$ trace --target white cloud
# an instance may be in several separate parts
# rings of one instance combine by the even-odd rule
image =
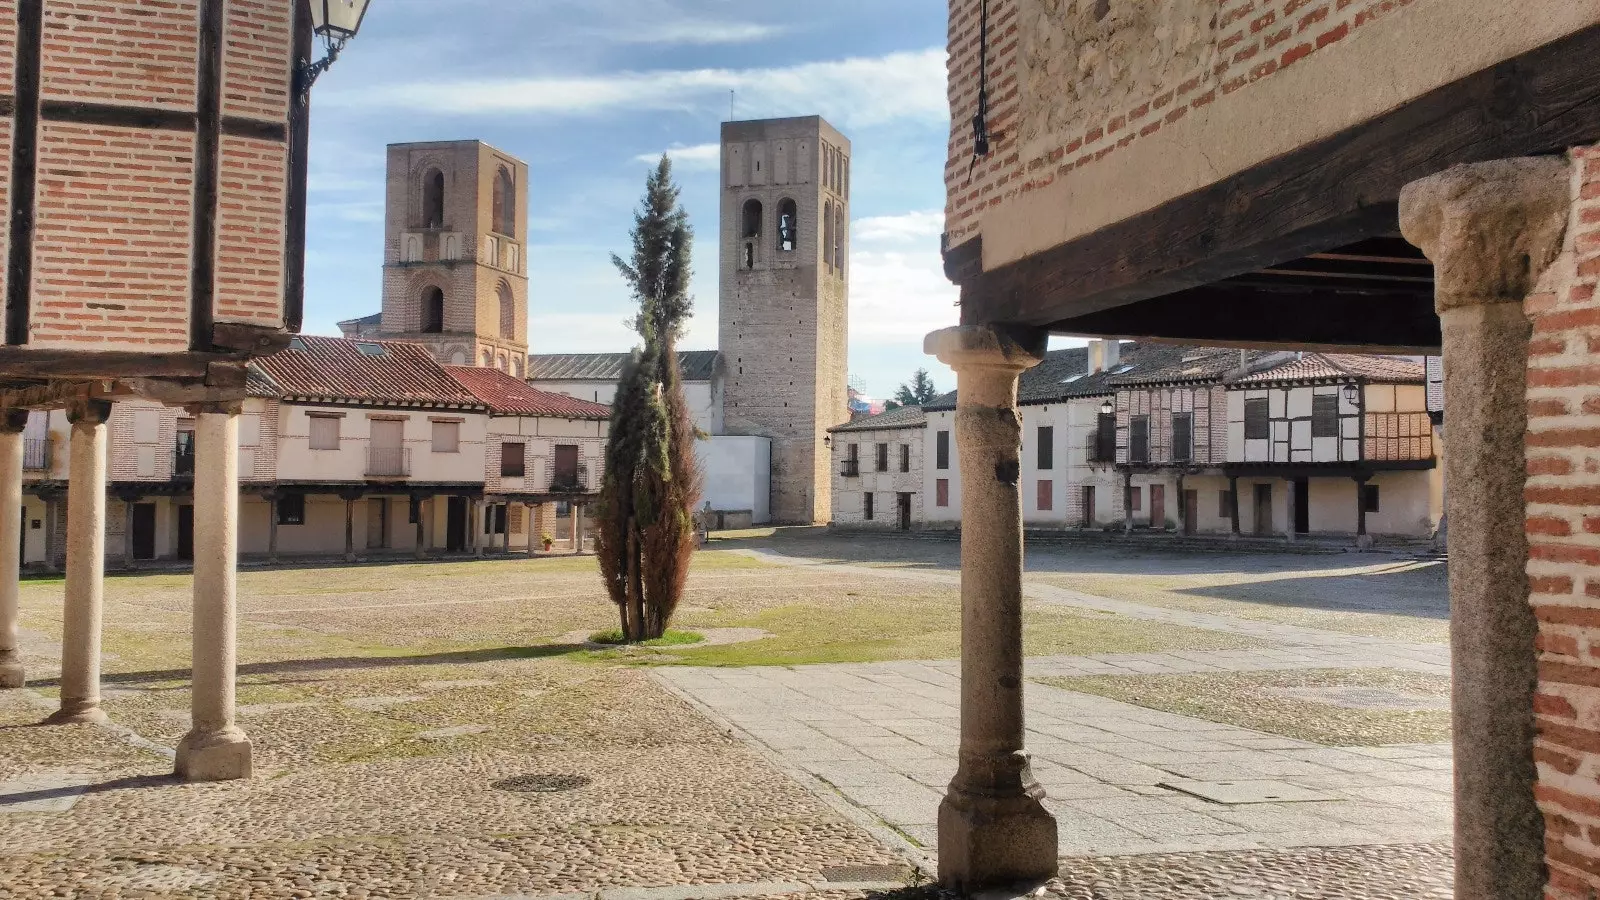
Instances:
[[[852,222],[852,234],[857,245],[876,242],[899,244],[909,242],[923,243],[936,248],[936,238],[943,232],[945,224],[944,212],[937,210],[924,210],[895,215],[889,215],[861,218]]]
[[[959,312],[955,304],[960,292],[944,276],[937,248],[914,252],[888,251],[866,251],[856,248],[851,255],[849,328],[851,340],[860,339],[869,343],[904,342],[909,352],[920,352],[922,338],[929,332],[958,323]]]
[[[714,170],[719,167],[721,146],[717,143],[706,143],[689,146],[676,145],[665,150],[675,166],[682,170]],[[659,154],[647,153],[635,156],[633,161],[654,165],[659,159]]]
[[[897,120],[941,121],[948,115],[944,48],[926,50],[760,69],[699,69],[626,72],[593,76],[444,80],[432,79],[383,84],[345,85],[318,95],[318,106],[360,110],[364,112],[401,109],[447,115],[597,115],[610,113],[656,111],[712,112],[727,109],[729,91],[734,91],[740,117],[821,114],[844,126],[874,125]]]
[[[615,43],[638,44],[708,45],[750,43],[769,39],[782,35],[786,29],[757,23],[723,22],[704,20],[682,20],[661,25],[630,30],[607,29],[596,36]]]

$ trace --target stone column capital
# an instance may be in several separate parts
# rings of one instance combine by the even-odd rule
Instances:
[[[90,425],[102,425],[108,420],[112,410],[112,402],[108,400],[95,398],[83,398],[74,401],[67,407],[66,414],[68,421],[73,425],[85,424]]]
[[[1407,185],[1401,192],[1399,203],[1400,226],[1405,239],[1421,249],[1435,265],[1437,312],[1484,304],[1522,302],[1561,250],[1571,202],[1570,167],[1561,157],[1529,157],[1460,165]]]
[[[1002,326],[956,326],[933,332],[925,337],[924,350],[957,371],[990,369],[1011,377],[1038,364],[1044,357],[1048,336],[1043,330],[1012,328]]]
[[[23,409],[7,408],[0,412],[0,433],[11,434],[21,433],[25,430],[29,416],[29,410]]]
[[[223,400],[221,401],[209,401],[185,404],[183,408],[187,414],[197,417],[203,415],[217,415],[236,416],[242,414],[243,400]]]

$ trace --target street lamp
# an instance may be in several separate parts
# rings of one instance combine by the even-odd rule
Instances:
[[[1360,388],[1356,383],[1345,384],[1343,391],[1344,399],[1352,406],[1357,405],[1360,399]]]
[[[1114,411],[1114,407],[1112,402],[1109,398],[1103,401],[1100,407],[1100,413],[1103,415],[1111,415]]]
[[[362,22],[370,0],[306,0],[310,5],[313,33],[322,38],[325,54],[323,59],[314,63],[307,61],[303,63],[300,73],[300,95],[303,101],[308,98],[311,87],[317,78],[334,63],[348,41],[355,36]]]

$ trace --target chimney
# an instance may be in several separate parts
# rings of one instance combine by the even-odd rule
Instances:
[[[1116,339],[1092,340],[1088,348],[1088,373],[1093,374],[1109,370],[1119,365],[1120,361],[1120,341]]]

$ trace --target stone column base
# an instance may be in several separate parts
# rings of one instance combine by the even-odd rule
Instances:
[[[1366,550],[1371,549],[1374,545],[1374,538],[1370,535],[1358,535],[1356,542],[1357,549]]]
[[[967,892],[997,887],[1030,886],[1053,877],[1058,873],[1058,846],[1057,823],[1040,801],[1044,791],[1036,786],[1028,792],[1010,797],[993,797],[959,792],[954,786],[940,805],[938,817],[938,876],[942,887]]]
[[[181,741],[177,749],[175,773],[179,777],[189,781],[220,781],[247,778],[252,775],[252,744],[242,730],[231,726],[222,730],[208,732],[190,731]]]
[[[81,724],[106,724],[111,721],[97,701],[87,703],[79,702],[63,702],[62,707],[45,719],[43,724],[52,725]]]
[[[23,665],[14,652],[0,654],[0,689],[15,689],[24,687],[26,682],[24,669]]]

